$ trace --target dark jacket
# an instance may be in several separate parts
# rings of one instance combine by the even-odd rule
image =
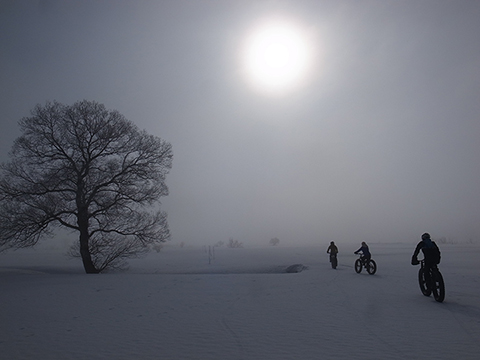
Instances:
[[[371,257],[371,254],[369,250],[368,246],[362,246],[361,248],[356,251],[355,250],[355,254],[360,253],[358,252],[362,252],[363,256],[369,258]]]
[[[332,255],[336,255],[338,253],[338,249],[336,245],[332,244],[328,247],[327,252],[328,253],[330,253]]]
[[[428,266],[439,264],[441,259],[441,254],[439,249],[435,242],[431,240],[421,240],[417,245],[412,258],[416,260],[420,250],[423,252],[424,256],[425,265]]]

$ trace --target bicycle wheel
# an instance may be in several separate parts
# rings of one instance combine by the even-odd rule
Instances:
[[[355,270],[358,274],[359,273],[362,271],[362,263],[360,259],[357,259],[355,262]]]
[[[376,262],[373,260],[369,260],[369,262],[367,264],[366,269],[369,274],[372,275],[376,273],[377,267]]]
[[[443,301],[445,297],[445,290],[443,277],[438,269],[432,271],[433,281],[433,293],[434,297],[437,302],[443,302]]]
[[[419,284],[422,294],[426,296],[430,296],[431,295],[431,291],[428,287],[425,277],[424,269],[422,268],[420,268],[418,274],[418,278]]]
[[[337,265],[337,257],[335,256],[336,257],[331,257],[331,265],[333,269],[336,269]]]

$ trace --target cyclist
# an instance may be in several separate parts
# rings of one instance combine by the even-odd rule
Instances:
[[[331,255],[335,255],[335,257],[338,252],[338,249],[334,242],[332,240],[330,244],[330,245],[327,250],[327,254],[328,252]]]
[[[332,262],[335,269],[336,267],[336,258],[338,253],[338,249],[334,242],[332,240],[326,252],[330,254],[330,262]]]
[[[424,262],[426,281],[428,282],[430,279],[430,269],[440,263],[441,255],[440,251],[438,247],[435,242],[431,240],[431,237],[429,233],[425,233],[421,236],[422,240],[417,244],[411,262],[412,265],[416,265],[420,264],[417,257],[421,249],[424,255]]]
[[[370,253],[368,245],[364,242],[362,242],[361,245],[360,249],[359,249],[353,253],[357,255],[360,251],[362,254],[361,259],[364,263],[368,263],[368,262],[371,258],[371,253]]]

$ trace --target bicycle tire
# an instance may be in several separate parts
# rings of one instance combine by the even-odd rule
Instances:
[[[375,274],[377,270],[377,266],[375,261],[371,259],[367,264],[366,268],[367,272],[371,275]]]
[[[421,291],[424,296],[429,296],[431,295],[431,291],[428,287],[428,286],[426,282],[424,270],[423,268],[420,268],[418,274],[418,278],[419,284]]]
[[[337,265],[337,259],[336,257],[332,257],[331,260],[331,264],[333,269],[336,269]]]
[[[354,267],[356,272],[359,273],[362,271],[362,263],[360,259],[358,259],[355,261],[355,265]]]
[[[445,290],[443,277],[439,270],[437,269],[433,271],[432,270],[433,286],[433,293],[434,297],[437,302],[443,302],[445,297]]]

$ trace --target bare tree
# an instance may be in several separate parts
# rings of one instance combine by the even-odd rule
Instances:
[[[171,168],[173,156],[170,144],[159,138],[140,130],[117,111],[108,110],[101,104],[84,100],[68,106],[55,102],[36,106],[30,116],[19,121],[22,133],[15,141],[10,155],[11,161],[0,165],[0,249],[32,247],[40,240],[52,235],[55,227],[63,227],[79,232],[79,240],[72,253],[81,256],[86,273],[98,273],[106,269],[124,267],[127,258],[138,256],[148,251],[149,246],[166,241],[170,236],[165,212],[158,210],[159,198],[168,194],[165,178]]]

